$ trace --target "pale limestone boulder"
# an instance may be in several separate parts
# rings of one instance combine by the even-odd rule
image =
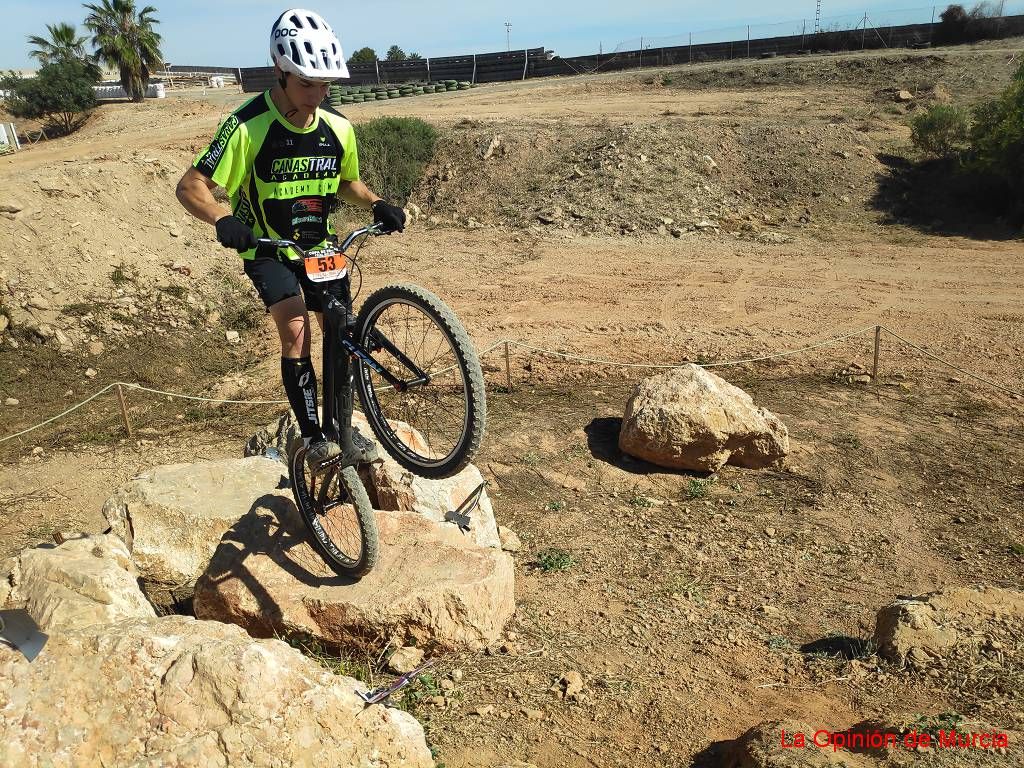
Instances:
[[[282,518],[258,510],[242,519],[227,536],[195,589],[194,610],[198,617],[239,624],[256,637],[305,633],[331,646],[391,644],[443,649],[480,648],[496,640],[515,610],[513,561],[510,556],[499,549],[480,546],[452,525],[440,525],[414,512],[377,512],[381,553],[376,567],[357,582],[333,575],[310,547],[297,512]]]
[[[125,545],[119,538],[111,535],[95,535],[67,541],[59,545],[43,546],[26,550],[6,561],[0,579],[4,586],[0,592],[0,609],[8,607],[24,607],[44,632],[51,633],[116,622],[134,618],[152,618],[156,615],[153,607],[146,599],[138,585],[138,576]]]
[[[748,394],[701,367],[690,364],[643,380],[636,387],[627,404],[619,437],[619,447],[625,453],[667,468],[708,472],[717,471],[726,463],[749,468],[760,468],[779,464],[789,452],[788,430],[777,417],[765,409],[757,407]]]
[[[196,579],[204,572],[222,537],[245,515],[255,509],[284,514],[294,506],[282,464],[262,457],[249,458],[163,466],[155,468],[139,476],[117,491],[104,505],[103,513],[115,534],[124,540],[139,571],[144,591],[155,604],[171,606],[190,600]]]
[[[363,474],[369,496],[376,509],[417,512],[438,523],[444,522],[448,513],[458,508],[484,480],[479,469],[471,464],[453,477],[437,480],[423,478],[402,468],[378,443],[378,451],[382,461],[374,464]],[[290,411],[269,424],[252,436],[245,446],[246,456],[261,455],[270,447],[283,456],[287,456],[302,440],[295,416]],[[485,488],[481,495],[479,504],[470,515],[469,536],[481,546],[500,547],[500,539],[492,505]],[[373,433],[365,416],[356,410],[353,414],[353,425],[364,438],[374,440]],[[396,422],[394,427],[414,441],[419,435],[404,423]]]
[[[0,687],[4,702],[0,710],[0,766],[178,766],[182,768],[282,766],[377,768],[432,768],[433,762],[420,724],[408,713],[378,705],[366,708],[355,692],[366,687],[351,678],[333,675],[279,640],[254,641],[236,627],[176,615],[55,634],[32,664],[0,647]]]
[[[880,655],[895,663],[910,663],[920,666],[946,656],[960,643],[977,643],[984,636],[986,625],[994,621],[1024,617],[1024,592],[992,587],[982,588],[963,588],[934,592],[920,596],[898,598],[877,613],[874,641]]]
[[[484,481],[479,469],[471,464],[450,478],[435,480],[423,478],[406,470],[388,455],[382,462],[370,465],[369,478],[376,509],[414,512],[440,524],[444,524],[448,513],[457,509]],[[469,535],[479,546],[501,548],[501,542],[491,502],[485,488],[480,495],[479,504],[469,514]]]

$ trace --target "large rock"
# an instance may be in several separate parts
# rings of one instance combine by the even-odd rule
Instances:
[[[977,589],[966,588],[935,592],[920,596],[898,598],[877,613],[874,641],[881,656],[895,663],[910,663],[921,666],[933,660],[947,656],[959,643],[978,643],[985,632],[985,626],[994,620],[1001,621],[1009,618],[1024,619],[1024,592],[990,587]]]
[[[483,481],[480,471],[472,464],[453,477],[437,480],[423,478],[404,469],[378,445],[378,451],[383,461],[373,464],[364,475],[368,493],[376,509],[417,512],[436,522],[444,522],[449,512],[458,508]],[[269,448],[286,457],[302,440],[298,424],[292,412],[288,411],[285,415],[267,425],[250,438],[245,447],[245,456],[263,455]],[[481,546],[500,547],[498,529],[490,499],[484,489],[479,504],[470,516],[469,535]],[[373,433],[365,416],[356,410],[353,415],[353,426],[364,437],[373,441]],[[394,424],[400,432],[412,429],[399,421]],[[409,439],[415,439],[419,434],[412,430]]]
[[[371,497],[375,499],[375,507],[382,510],[414,512],[440,524],[445,523],[450,512],[459,508],[484,481],[479,470],[472,464],[450,478],[437,480],[423,478],[404,469],[388,455],[383,461],[370,466],[369,474]],[[479,546],[501,548],[499,533],[490,499],[485,488],[481,493],[478,504],[469,515],[469,535]]]
[[[763,722],[751,728],[736,740],[721,760],[714,763],[725,768],[825,768],[829,767],[862,768],[872,764],[860,756],[841,749],[833,751],[831,747],[822,748],[814,745],[812,741],[815,733],[822,726],[812,727],[800,722],[791,720],[783,721],[775,720]],[[793,745],[796,735],[801,733],[807,746],[799,747],[782,747],[783,732],[787,744]]]
[[[123,542],[115,536],[97,535],[67,541],[58,546],[49,545],[23,551],[20,555],[8,559],[0,570],[0,607],[24,607],[43,631],[48,633],[116,622],[133,618],[154,618],[156,613],[138,586],[138,576]]]
[[[748,394],[701,367],[690,364],[644,380],[635,389],[627,404],[619,438],[619,447],[626,453],[666,468],[711,472],[717,471],[726,463],[749,468],[760,468],[777,464],[789,453],[788,431],[778,418],[763,408],[757,408]]]
[[[239,624],[257,637],[295,633],[309,634],[332,646],[392,644],[449,649],[464,647],[477,648],[495,641],[514,611],[514,571],[511,557],[497,548],[481,547],[452,525],[440,525],[419,514],[408,512],[377,512],[381,552],[376,567],[357,583],[331,574],[309,545],[297,511],[283,518],[256,509],[240,521],[224,539],[208,569],[196,586],[194,604],[196,616]]]
[[[335,676],[278,640],[254,641],[236,627],[179,616],[168,616],[52,635],[41,654],[31,663],[0,645],[0,766],[172,766],[203,768],[210,766],[327,766],[432,768],[433,762],[420,725],[408,713],[378,705],[366,708],[355,692],[366,688],[351,678]]]
[[[136,478],[116,492],[104,505],[103,512],[113,532],[124,540],[139,571],[144,590],[153,602],[161,606],[171,606],[190,600],[196,580],[204,572],[224,534],[250,511],[261,510],[283,514],[294,507],[282,464],[262,457],[157,467]]]

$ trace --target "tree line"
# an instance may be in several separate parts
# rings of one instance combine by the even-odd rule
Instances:
[[[34,78],[23,78],[12,71],[0,77],[0,91],[6,92],[4,107],[15,117],[46,120],[60,132],[69,133],[75,128],[82,115],[94,106],[96,101],[93,86],[103,78],[100,63],[117,71],[126,95],[134,102],[143,102],[152,72],[164,67],[160,46],[161,37],[155,30],[157,9],[148,5],[139,9],[132,0],[101,0],[101,2],[82,4],[87,12],[83,25],[87,33],[80,36],[74,24],[63,22],[46,25],[47,36],[32,35],[28,37],[31,55],[41,66]]]
[[[397,45],[391,45],[385,56],[384,61],[392,62],[412,60],[422,60],[423,58],[418,52],[411,52],[407,55],[402,48]],[[364,47],[354,52],[348,59],[348,64],[362,63],[378,61],[379,58],[374,49],[369,47]]]

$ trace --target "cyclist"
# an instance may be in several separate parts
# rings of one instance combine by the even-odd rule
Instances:
[[[312,469],[342,452],[339,446],[326,440],[319,423],[316,374],[310,358],[309,310],[315,313],[322,327],[321,302],[296,255],[258,246],[257,237],[293,240],[306,249],[338,241],[329,215],[336,209],[339,197],[350,204],[372,209],[374,219],[386,233],[404,231],[404,210],[381,199],[360,180],[355,135],[350,121],[322,104],[331,81],[349,76],[341,45],[329,24],[315,12],[293,8],[280,15],[271,29],[270,47],[276,85],[240,106],[222,123],[209,147],[199,154],[177,185],[177,198],[192,215],[215,226],[217,239],[225,247],[240,251],[245,270],[275,323],[281,342],[281,372],[286,393],[308,447],[307,460]],[[353,433],[357,456],[345,457],[345,463],[374,460],[374,445]],[[211,191],[219,184],[230,195],[231,211],[216,202]],[[351,304],[347,281],[343,290],[345,304]]]

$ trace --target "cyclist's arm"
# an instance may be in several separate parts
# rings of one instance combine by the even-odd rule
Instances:
[[[177,184],[176,196],[185,209],[195,217],[212,225],[219,219],[225,216],[231,215],[231,211],[214,199],[212,191],[217,185],[193,167],[187,170]]]
[[[381,198],[371,191],[362,180],[356,180],[352,181],[342,180],[339,185],[338,195],[346,202],[357,207],[370,208],[373,203],[381,199]]]

